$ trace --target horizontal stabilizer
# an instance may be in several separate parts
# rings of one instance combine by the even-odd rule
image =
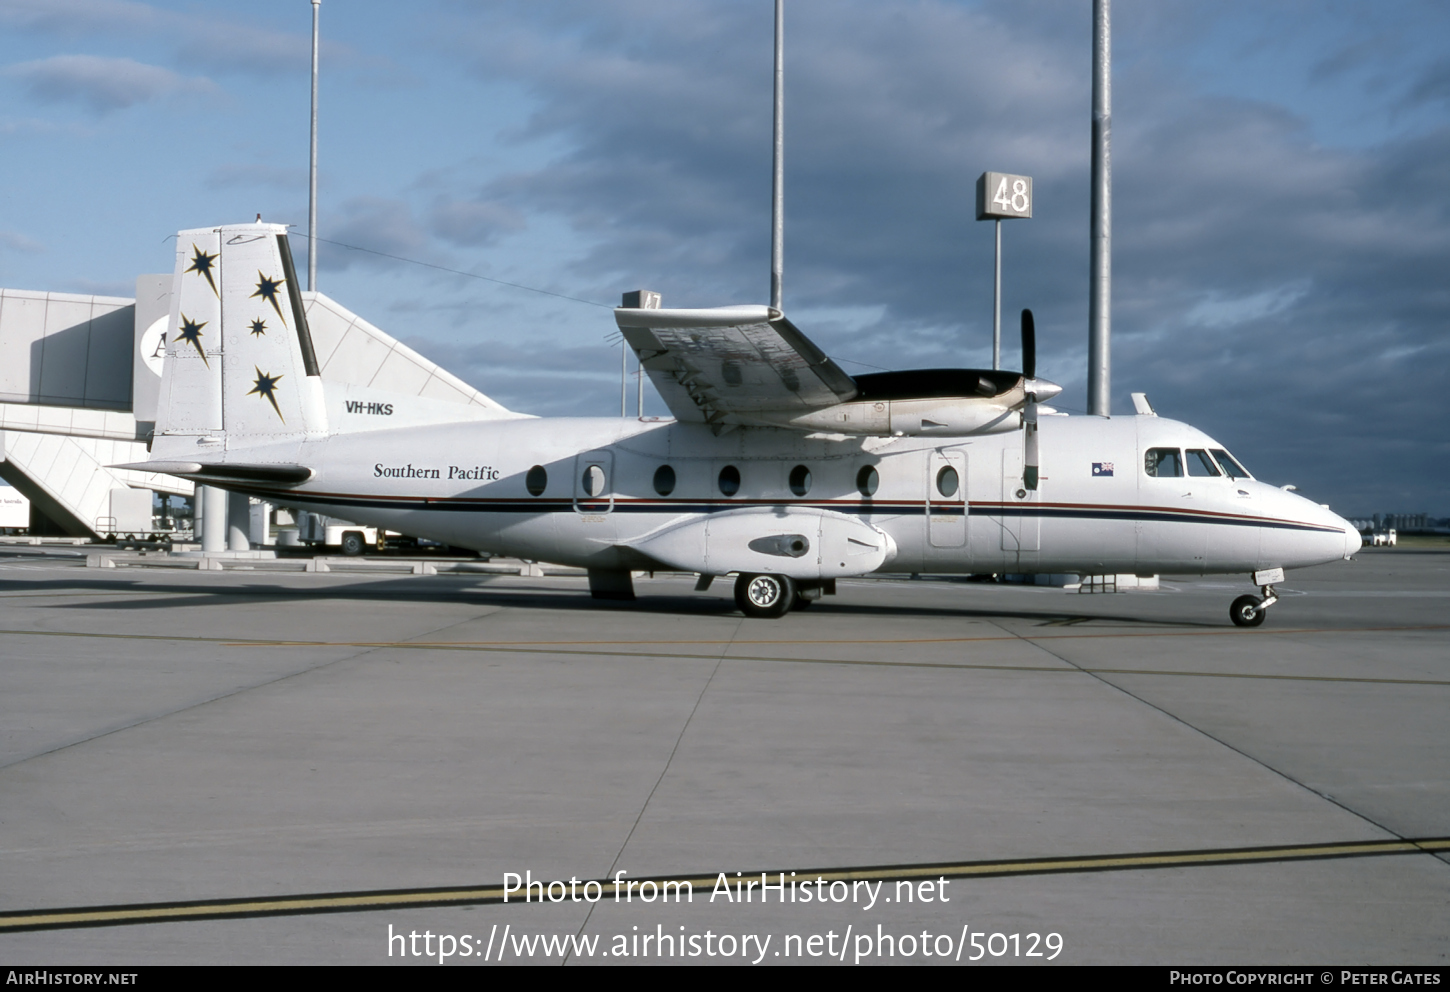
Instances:
[[[313,470],[304,466],[283,464],[208,464],[178,461],[147,461],[138,463],[108,466],[112,468],[162,473],[192,479],[198,482],[224,484],[228,482],[239,483],[269,482],[286,485],[301,484],[314,476]]]

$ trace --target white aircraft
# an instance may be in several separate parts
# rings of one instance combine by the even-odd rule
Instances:
[[[748,617],[776,617],[834,591],[835,580],[881,571],[924,573],[1250,573],[1264,594],[1235,599],[1231,619],[1244,626],[1261,624],[1285,569],[1347,558],[1362,546],[1358,530],[1327,508],[1253,478],[1221,444],[1189,425],[1151,415],[1119,417],[1066,416],[1039,405],[1061,387],[1035,377],[1032,317],[1023,311],[1024,372],[936,369],[848,376],[776,310],[761,305],[700,310],[659,310],[657,294],[641,292],[615,318],[675,419],[536,418],[497,408],[468,408],[321,381],[284,226],[256,223],[180,232],[158,417],[149,461],[137,467],[449,544],[587,568],[593,596],[632,599],[631,569],[699,573],[701,590],[715,577],[734,575],[736,603]]]

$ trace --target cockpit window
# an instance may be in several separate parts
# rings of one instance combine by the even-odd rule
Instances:
[[[1189,449],[1186,453],[1186,460],[1189,477],[1218,477],[1220,473],[1213,460],[1205,450],[1197,449]]]
[[[1178,448],[1154,448],[1148,450],[1145,455],[1145,473],[1151,477],[1183,477],[1182,457]]]
[[[1221,449],[1212,449],[1212,454],[1225,473],[1232,479],[1253,478],[1229,453]]]

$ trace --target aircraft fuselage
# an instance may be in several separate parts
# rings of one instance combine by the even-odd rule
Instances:
[[[928,573],[1243,573],[1265,568],[1306,566],[1346,558],[1361,546],[1358,531],[1336,514],[1300,496],[1249,478],[1204,474],[1192,453],[1223,447],[1190,425],[1158,417],[1042,417],[1041,482],[1036,492],[1023,488],[1021,432],[961,438],[848,437],[766,428],[740,428],[717,436],[704,426],[622,418],[516,419],[340,434],[290,444],[228,451],[228,461],[290,461],[314,468],[314,477],[302,485],[231,487],[272,501],[481,551],[596,569],[649,568],[650,559],[635,549],[641,539],[690,519],[752,508],[775,515],[786,532],[795,516],[812,510],[859,520],[889,536],[893,545],[881,570]],[[1180,451],[1180,475],[1149,475],[1144,458],[1162,450]]]

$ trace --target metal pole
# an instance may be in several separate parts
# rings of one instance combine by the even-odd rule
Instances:
[[[317,137],[318,103],[319,30],[320,0],[311,0],[313,12],[311,82],[311,116],[310,139],[308,277],[308,291],[316,291],[317,204],[317,170],[318,150]]]
[[[627,417],[627,377],[628,376],[627,365],[628,343],[621,337],[621,417]]]
[[[1092,118],[1092,152],[1088,389],[1087,414],[1110,417],[1111,250],[1111,55],[1110,0],[1094,0]]]
[[[993,353],[993,361],[992,368],[996,370],[1000,369],[1001,329],[1001,286],[1002,264],[1001,233],[1001,218],[996,218],[995,223],[995,256],[994,279]]]
[[[201,541],[203,552],[219,552],[227,549],[228,495],[226,491],[212,486],[197,486],[195,504],[201,506],[203,515]]]
[[[642,367],[642,363],[638,363],[636,371],[637,381],[637,415],[641,420],[643,417],[644,389],[644,375]]]
[[[250,550],[250,500],[246,495],[238,493],[227,493],[226,527],[226,545],[228,550],[237,551]]]
[[[776,0],[775,7],[773,178],[771,265],[771,306],[778,310],[783,309],[783,246],[784,175],[783,170],[784,140],[783,18],[784,0]]]

